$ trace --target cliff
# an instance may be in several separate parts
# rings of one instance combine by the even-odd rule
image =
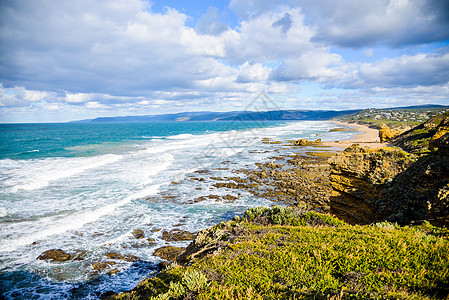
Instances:
[[[331,166],[330,180],[334,190],[330,198],[331,213],[352,224],[366,224],[378,220],[375,205],[379,194],[394,177],[408,168],[412,163],[414,157],[399,149],[395,148],[387,148],[375,149],[352,146],[332,157],[328,160]]]
[[[435,116],[427,121],[403,133],[397,137],[392,140],[392,144],[401,148],[408,152],[418,154],[422,154],[429,153],[433,148],[432,143],[437,139],[441,137],[449,131],[449,111],[445,112],[445,113]]]
[[[427,220],[433,224],[441,226],[449,226],[449,111],[433,118],[393,139],[391,144],[399,146],[408,152],[395,148],[368,149],[355,146],[351,147],[329,159],[331,170],[330,179],[334,190],[330,202],[331,212],[345,220],[351,223],[367,223],[384,220],[405,224],[420,223]]]

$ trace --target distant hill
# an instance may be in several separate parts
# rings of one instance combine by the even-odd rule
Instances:
[[[285,110],[263,111],[243,111],[221,112],[186,112],[171,114],[136,116],[102,117],[92,119],[82,120],[73,122],[80,123],[106,123],[129,122],[171,122],[194,121],[229,121],[233,120],[250,121],[288,120],[326,120],[333,119],[349,115],[353,115],[363,111],[360,109],[356,110],[344,110],[340,111],[330,110]],[[387,109],[382,109],[382,111],[390,110],[417,109],[445,107],[440,105],[421,105],[419,106],[399,107]]]
[[[330,111],[322,110],[313,111],[285,110],[278,110],[276,111],[266,111],[262,112],[248,111],[220,112],[187,112],[172,114],[137,116],[103,117],[92,119],[77,121],[74,122],[79,123],[95,123],[118,122],[159,122],[204,121],[221,121],[240,120],[244,121],[277,120],[327,120],[336,117],[359,112],[361,110]]]

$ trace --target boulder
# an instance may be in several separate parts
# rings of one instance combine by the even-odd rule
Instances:
[[[157,256],[165,260],[172,261],[174,261],[178,256],[181,253],[186,249],[183,247],[164,246],[154,250],[156,251],[152,254],[155,256]]]
[[[314,141],[310,141],[306,139],[299,139],[296,141],[294,141],[294,145],[299,146],[313,146],[320,145],[321,143],[321,139],[318,139]]]
[[[118,253],[112,252],[108,253],[107,252],[106,256],[111,259],[122,260],[129,262],[135,262],[139,260],[139,257],[132,255],[123,255]]]
[[[99,271],[100,272],[110,268],[112,266],[116,264],[115,262],[107,262],[101,263],[103,262],[97,262],[92,265],[92,267],[95,271]]]
[[[132,233],[132,236],[136,239],[140,239],[145,237],[143,230],[139,229],[135,229]]]
[[[37,257],[37,259],[42,260],[59,261],[57,262],[67,261],[71,259],[71,255],[60,249],[52,249],[44,252]]]
[[[187,231],[176,229],[169,231],[163,231],[162,235],[162,239],[166,241],[181,241],[192,240],[195,238],[195,234]]]

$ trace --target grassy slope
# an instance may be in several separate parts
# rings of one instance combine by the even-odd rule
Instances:
[[[246,212],[246,217],[220,224],[214,228],[230,232],[220,242],[222,249],[198,259],[193,259],[188,266],[177,265],[153,278],[143,280],[136,289],[129,293],[119,295],[118,299],[146,299],[151,296],[158,299],[318,299],[332,297],[336,299],[348,298],[357,299],[422,299],[445,298],[449,291],[449,250],[448,231],[425,225],[418,227],[400,227],[387,223],[363,226],[353,226],[329,216],[316,213],[308,213],[301,215],[289,208],[275,209],[252,209]]]

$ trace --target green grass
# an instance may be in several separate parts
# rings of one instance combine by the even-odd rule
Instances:
[[[153,278],[143,280],[133,292],[119,295],[119,299],[146,299],[150,296],[160,299],[172,295],[174,290],[183,292],[182,296],[173,296],[169,299],[327,299],[333,297],[333,299],[434,299],[445,298],[449,292],[449,251],[448,230],[432,226],[427,223],[416,227],[402,227],[387,222],[363,226],[347,224],[331,216],[311,212],[302,214],[289,208],[276,207],[272,209],[264,208],[255,208],[247,211],[243,217],[225,223],[221,228],[229,228],[229,238],[222,239],[222,250],[192,261],[186,266],[175,266]],[[191,280],[190,287],[185,284],[187,275]],[[241,233],[232,235],[236,230]]]

